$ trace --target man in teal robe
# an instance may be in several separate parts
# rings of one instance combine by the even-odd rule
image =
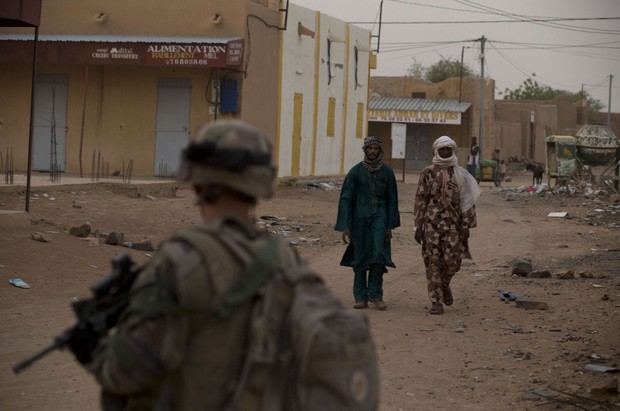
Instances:
[[[345,178],[339,199],[338,214],[335,230],[342,232],[342,240],[348,246],[339,265],[352,267],[354,272],[353,294],[355,299],[354,308],[362,309],[367,307],[369,301],[373,302],[378,310],[385,310],[387,306],[383,300],[383,273],[387,272],[386,267],[396,267],[391,257],[391,249],[392,229],[400,226],[397,185],[393,170],[383,162],[383,154],[380,138],[372,136],[365,138],[363,146],[364,160],[352,167]]]

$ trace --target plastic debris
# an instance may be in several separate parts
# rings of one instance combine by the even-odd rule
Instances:
[[[587,364],[584,368],[584,370],[590,372],[611,373],[615,373],[620,371],[620,369],[614,367],[610,367],[601,365],[593,364]]]
[[[546,216],[551,217],[562,218],[567,217],[568,213],[569,212],[551,212]]]
[[[10,278],[9,283],[19,288],[28,289],[30,289],[30,285],[25,282],[21,279],[17,278],[13,279],[11,279]]]
[[[518,296],[515,294],[511,292],[506,292],[499,290],[498,290],[501,302],[502,301],[514,301],[518,299]]]

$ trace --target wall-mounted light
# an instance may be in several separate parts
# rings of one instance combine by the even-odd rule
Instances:
[[[95,15],[95,19],[96,21],[101,23],[106,21],[108,17],[107,13],[103,12],[101,12]]]
[[[221,15],[218,13],[216,13],[211,16],[210,21],[212,24],[217,25],[221,24],[223,19]]]
[[[300,22],[298,22],[298,33],[300,36],[303,35],[310,36],[308,37],[314,38],[315,36],[315,32],[312,30],[306,27]]]

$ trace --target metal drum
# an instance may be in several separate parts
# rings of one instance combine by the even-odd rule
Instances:
[[[580,161],[584,164],[595,166],[607,165],[614,161],[616,157],[616,152],[620,144],[619,140],[607,125],[603,124],[586,124],[576,133],[577,147],[577,155]]]

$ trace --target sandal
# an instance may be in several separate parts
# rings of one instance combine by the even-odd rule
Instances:
[[[443,292],[444,302],[446,306],[450,306],[453,304],[454,300],[450,286],[445,286],[447,287],[442,287]]]
[[[444,309],[442,303],[440,302],[435,302],[429,312],[430,314],[439,315],[444,313]]]

